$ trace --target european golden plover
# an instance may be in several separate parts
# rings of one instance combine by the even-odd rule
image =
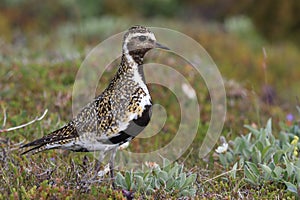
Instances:
[[[145,80],[143,69],[143,59],[145,54],[151,49],[156,48],[169,49],[156,42],[155,36],[148,28],[138,25],[132,27],[125,33],[123,41],[121,62],[117,72],[105,90],[97,97],[83,108],[79,114],[71,121],[60,129],[54,131],[48,135],[22,146],[22,148],[29,147],[34,147],[22,153],[24,154],[30,152],[33,154],[46,150],[53,149],[65,149],[78,152],[82,152],[99,151],[104,154],[109,151],[113,151],[110,161],[111,176],[113,177],[113,163],[117,148],[121,145],[130,141],[141,132],[150,121],[152,101]]]

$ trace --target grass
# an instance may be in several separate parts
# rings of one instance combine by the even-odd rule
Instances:
[[[97,198],[124,199],[121,189],[111,190],[109,177],[105,176],[103,180],[92,180],[95,161],[93,155],[88,153],[76,153],[58,150],[44,152],[30,157],[20,156],[19,145],[25,141],[30,141],[40,137],[60,127],[72,118],[72,89],[76,74],[82,61],[89,50],[104,38],[98,36],[97,28],[106,31],[104,35],[119,31],[112,23],[104,24],[97,27],[92,20],[86,27],[92,27],[90,31],[86,30],[78,33],[73,41],[68,37],[81,28],[71,23],[67,26],[59,26],[46,36],[38,33],[31,33],[34,39],[28,41],[27,45],[21,44],[12,44],[3,40],[0,55],[0,106],[4,108],[7,115],[7,120],[4,128],[16,126],[29,121],[42,114],[47,107],[49,111],[43,120],[19,130],[0,134],[0,199],[15,199],[19,198],[32,199],[68,199]],[[208,24],[198,21],[194,21],[186,24],[178,22],[166,21],[166,26],[173,27],[186,33],[202,44],[216,62],[224,78],[227,92],[228,111],[224,128],[222,134],[229,141],[248,132],[242,125],[255,123],[262,128],[269,117],[273,117],[274,131],[279,130],[279,123],[285,121],[285,116],[289,113],[295,114],[296,99],[299,83],[299,49],[289,43],[275,44],[270,44],[263,40],[258,44],[252,45],[251,38],[256,41],[257,35],[245,38],[231,29],[224,31],[216,24]],[[271,184],[267,182],[259,186],[254,186],[246,181],[243,171],[238,171],[233,179],[228,172],[231,168],[224,168],[219,159],[212,153],[204,159],[199,159],[198,150],[208,126],[210,115],[209,95],[202,80],[190,78],[191,83],[201,92],[199,96],[201,108],[201,121],[197,136],[191,146],[177,162],[184,163],[186,173],[191,172],[197,174],[196,193],[199,199],[242,198],[253,199],[261,198],[266,199],[282,198],[289,199],[295,199],[292,193],[287,192],[284,184]],[[143,151],[165,145],[172,139],[178,125],[178,109],[174,96],[168,91],[156,86],[151,86],[154,101],[166,107],[169,113],[166,124],[161,133],[149,140],[134,140],[129,147],[132,151]],[[271,86],[277,93],[273,96],[274,102],[270,104],[263,101],[264,92],[262,88],[266,85]],[[113,71],[106,73],[100,85],[106,85],[113,73]],[[158,190],[148,199],[163,198],[165,194]],[[125,28],[132,22],[128,19],[118,21]],[[4,109],[0,110],[0,124],[4,121]],[[266,48],[267,58],[262,54],[262,46]],[[152,25],[160,24],[157,19]],[[263,63],[268,64],[263,69]],[[142,24],[151,24],[147,21]]]

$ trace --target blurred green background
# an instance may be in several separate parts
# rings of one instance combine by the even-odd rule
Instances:
[[[266,0],[262,2],[257,0],[246,0],[237,2],[232,0],[190,0],[186,1],[174,0],[133,1],[129,0],[120,1],[114,0],[104,0],[100,1],[60,0],[45,1],[33,0],[1,0],[0,5],[0,40],[1,44],[0,61],[2,66],[11,67],[21,65],[53,65],[69,62],[78,67],[79,63],[92,48],[103,40],[115,33],[126,30],[132,25],[138,24],[168,28],[180,31],[192,37],[204,47],[215,61],[225,79],[237,81],[237,85],[247,89],[258,95],[265,103],[278,105],[282,108],[293,110],[292,107],[296,104],[299,93],[300,61],[299,55],[300,41],[300,2],[296,0],[285,1],[281,0]],[[64,70],[70,70],[75,73],[69,64]],[[238,92],[237,88],[232,92],[228,90],[229,94]]]
[[[82,1],[78,0],[58,0],[41,2],[37,0],[3,0],[0,2],[1,10],[1,17],[0,26],[2,35],[9,40],[13,39],[13,33],[17,30],[24,32],[28,32],[41,31],[45,33],[67,22],[81,23],[83,24],[91,18],[103,21],[105,16],[107,19],[107,25],[113,21],[123,19],[131,23],[143,21],[143,19],[153,19],[158,18],[169,19],[175,22],[178,21],[188,23],[192,20],[216,21],[222,23],[232,16],[243,15],[248,16],[254,24],[256,29],[266,38],[271,42],[289,39],[295,42],[299,45],[300,39],[300,15],[299,13],[300,5],[299,1],[295,0],[286,1],[282,0],[266,0],[262,2],[257,0],[246,0],[237,2],[233,0],[225,0],[221,1],[215,0],[189,0],[185,1],[175,0],[154,0],[150,1],[144,0],[137,1],[127,0],[122,1],[114,0],[101,0],[97,1],[93,0]],[[123,26],[118,28],[122,30]]]

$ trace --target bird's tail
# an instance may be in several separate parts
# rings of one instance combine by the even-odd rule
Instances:
[[[32,147],[32,148],[21,153],[21,155],[28,153],[35,154],[43,151],[46,150],[59,148],[65,144],[78,137],[78,134],[75,127],[71,124],[67,124],[67,125],[43,137],[34,141],[21,146],[21,148],[23,148]]]

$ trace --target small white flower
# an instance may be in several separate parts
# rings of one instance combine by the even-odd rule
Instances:
[[[223,153],[225,153],[228,149],[228,143],[223,143],[222,145],[218,147],[215,151],[220,154]]]
[[[105,165],[104,169],[98,172],[98,176],[101,177],[102,177],[107,174],[110,170],[110,167],[109,163],[106,165]]]
[[[155,168],[160,166],[156,163],[154,162],[147,162],[146,160],[145,165],[150,168]]]

